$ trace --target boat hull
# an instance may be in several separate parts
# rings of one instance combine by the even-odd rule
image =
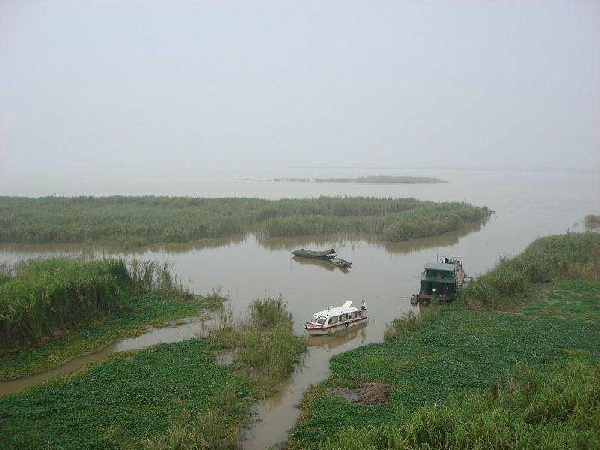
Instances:
[[[332,325],[323,326],[309,322],[306,322],[304,327],[308,334],[313,336],[324,335],[329,335],[345,331],[365,323],[367,322],[368,318],[367,316],[362,316],[355,319],[337,323]]]
[[[317,251],[302,249],[292,251],[292,254],[297,257],[317,259],[326,260],[330,260],[336,257],[336,253],[334,249],[332,249],[321,251]]]

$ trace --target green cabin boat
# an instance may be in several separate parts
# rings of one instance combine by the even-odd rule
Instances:
[[[462,266],[461,258],[443,255],[438,257],[437,262],[425,264],[422,274],[420,284],[420,292],[411,296],[411,304],[415,305],[419,304],[426,305],[434,298],[438,298],[440,303],[446,303],[451,301],[457,294],[465,279],[465,273]]]

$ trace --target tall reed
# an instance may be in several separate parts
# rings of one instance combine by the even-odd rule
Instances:
[[[249,306],[248,316],[235,326],[228,328],[219,328],[212,333],[212,337],[222,348],[234,351],[233,365],[239,371],[258,380],[262,392],[268,392],[273,389],[276,384],[290,374],[300,357],[307,347],[306,339],[296,335],[293,330],[292,318],[282,297],[280,296],[254,300]]]
[[[408,199],[357,197],[328,197],[272,200],[245,198],[120,197],[108,197],[40,198],[0,197],[0,242],[42,243],[53,242],[108,242],[124,246],[137,246],[150,243],[187,242],[199,239],[225,237],[251,232],[264,236],[285,236],[318,235],[341,232],[364,233],[383,239],[395,241],[443,233],[457,228],[464,224],[485,219],[490,215],[489,209],[455,202],[449,203],[437,203]]]
[[[24,345],[36,343],[58,330],[73,328],[106,314],[113,314],[121,307],[124,296],[130,292],[132,281],[123,262],[118,260],[91,261],[85,262],[74,259],[55,259],[30,261],[19,265],[13,278],[0,285],[0,338],[5,345]]]
[[[471,307],[488,307],[492,308],[517,304],[527,295],[531,287],[559,279],[570,278],[578,278],[594,280],[600,280],[600,234],[592,232],[553,236],[542,238],[535,241],[521,254],[511,259],[507,258],[502,260],[493,270],[483,275],[467,285],[461,292],[460,297]]]
[[[118,259],[90,260],[71,258],[54,258],[43,260],[33,260],[18,263],[12,272],[6,269],[2,272],[4,276],[0,283],[0,336],[3,349],[38,344],[54,335],[78,328],[95,320],[114,315],[123,310],[126,298],[135,290],[186,293],[177,278],[171,274],[168,264],[151,261],[142,261],[134,260],[127,263]]]

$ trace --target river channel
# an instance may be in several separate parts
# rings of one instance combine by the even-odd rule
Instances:
[[[387,325],[394,318],[415,311],[409,302],[410,295],[418,290],[421,267],[426,263],[435,260],[437,254],[461,255],[467,275],[476,276],[492,268],[502,256],[516,255],[537,237],[569,231],[584,231],[584,215],[600,213],[600,173],[509,172],[448,170],[416,174],[436,176],[450,182],[443,184],[401,185],[368,185],[325,183],[277,182],[261,179],[232,178],[182,184],[174,191],[148,189],[146,193],[216,197],[230,196],[271,198],[312,197],[323,195],[394,197],[409,197],[439,201],[462,201],[491,208],[495,212],[486,223],[472,225],[461,230],[441,236],[394,244],[339,236],[299,239],[260,239],[251,234],[226,240],[173,245],[150,246],[131,252],[116,251],[114,256],[169,262],[185,286],[201,295],[218,288],[229,297],[234,314],[242,316],[252,299],[282,295],[294,317],[296,333],[302,334],[302,323],[315,311],[350,300],[358,304],[363,300],[367,303],[370,319],[366,326],[334,338],[310,339],[308,353],[290,379],[282,385],[279,394],[257,406],[254,424],[247,433],[243,446],[248,449],[262,449],[285,440],[300,412],[296,407],[307,388],[327,377],[330,358],[334,355],[365,344],[381,342]],[[117,343],[89,359],[100,359],[115,351],[143,348],[159,342],[170,342],[199,334],[201,325],[197,323],[167,330],[151,332],[135,340]],[[76,254],[82,250],[79,246],[21,246],[5,244],[0,246],[0,263],[11,263],[23,259],[61,254]],[[334,247],[340,257],[354,263],[348,273],[327,264],[292,259],[290,251],[300,247],[318,249]],[[60,369],[40,377],[59,376],[70,369]],[[95,247],[91,252],[100,255],[109,251]],[[84,366],[86,360],[72,362]]]

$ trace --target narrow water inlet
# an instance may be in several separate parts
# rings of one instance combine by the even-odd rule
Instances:
[[[363,345],[367,342],[366,323],[356,328],[333,336],[309,336],[309,347],[307,352],[304,356],[301,364],[297,366],[291,377],[280,384],[278,393],[274,396],[268,398],[256,405],[253,411],[254,420],[244,434],[242,446],[245,450],[259,450],[270,448],[286,441],[301,412],[298,406],[307,390],[312,386],[326,379],[329,374],[329,361],[332,356]]]
[[[54,378],[72,373],[92,363],[103,360],[115,353],[145,349],[161,343],[174,343],[194,338],[205,336],[209,325],[207,320],[193,320],[180,325],[153,329],[136,337],[125,339],[111,343],[98,352],[78,357],[59,367],[30,376],[7,381],[0,382],[0,397],[19,392]]]

